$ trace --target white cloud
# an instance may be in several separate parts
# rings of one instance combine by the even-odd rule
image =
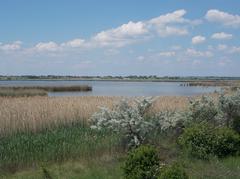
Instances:
[[[105,46],[120,47],[137,42],[141,40],[144,40],[157,34],[162,37],[173,36],[182,36],[188,34],[188,25],[194,25],[199,24],[199,21],[191,20],[182,17],[186,14],[186,10],[180,9],[182,10],[177,10],[171,13],[164,14],[146,21],[142,21],[134,22],[131,21],[116,28],[111,29],[103,31],[97,34],[92,38],[92,42],[100,46]]]
[[[76,38],[78,39],[74,39],[65,43],[62,44],[62,46],[65,46],[74,48],[81,47],[85,46],[85,41],[86,40],[82,39]]]
[[[240,47],[234,46],[230,48],[229,53],[240,53]]]
[[[217,47],[218,50],[222,51],[227,49],[229,47],[227,45],[223,44],[219,44]]]
[[[185,27],[179,25],[188,24],[196,25],[197,24],[196,22],[198,21],[192,21],[187,19],[183,17],[186,13],[186,10],[182,9],[178,10],[177,10],[171,13],[168,13],[155,18],[151,19],[147,22],[149,24],[157,31],[158,35],[164,37],[172,35],[178,36],[187,35],[188,33],[188,31],[186,25]]]
[[[174,51],[164,51],[166,52],[161,52],[156,55],[160,56],[167,57],[172,57],[176,55],[176,52]]]
[[[229,13],[217,10],[218,9],[212,9],[208,11],[205,16],[206,19],[211,22],[215,22],[220,23],[226,26],[236,27],[240,27],[240,16],[238,15],[229,14]]]
[[[203,36],[198,35],[198,36],[193,37],[192,40],[192,44],[199,44],[205,42],[206,38]]]
[[[146,24],[140,21],[135,23],[131,21],[126,24],[121,25],[121,26],[114,29],[103,31],[97,34],[93,38],[94,41],[98,44],[102,46],[108,46],[108,45],[112,46],[121,47],[125,45],[133,43],[137,40],[138,40],[139,36],[144,35],[148,33],[148,28],[147,30]]]
[[[187,56],[196,57],[212,57],[213,55],[213,53],[209,51],[200,51],[190,48],[188,48],[185,53]]]
[[[149,21],[149,23],[157,25],[159,25],[173,23],[184,23],[188,21],[182,17],[186,14],[186,10],[182,9],[179,10],[177,10],[171,13],[168,13],[164,15],[162,15],[158,17],[154,18]]]
[[[105,55],[110,56],[116,55],[120,53],[120,51],[116,49],[107,49],[104,53]]]
[[[231,34],[229,34],[224,32],[220,32],[218,33],[214,33],[211,37],[212,39],[223,40],[227,40],[232,39],[233,35]]]
[[[200,65],[201,63],[201,61],[199,60],[195,60],[191,63],[194,65]]]
[[[172,36],[170,35],[177,36],[181,36],[186,35],[188,34],[188,30],[184,28],[175,27],[167,26],[160,26],[162,27],[158,27],[157,31],[159,35],[159,36],[163,37]]]
[[[0,43],[0,50],[7,51],[12,51],[21,49],[21,46],[22,42],[20,41],[14,41],[16,42],[6,44]]]
[[[138,61],[143,62],[145,59],[145,57],[143,56],[138,56],[137,59]]]
[[[219,44],[216,49],[220,51],[223,51],[229,54],[231,54],[240,53],[240,46],[228,46],[224,44]]]
[[[24,53],[29,54],[36,52],[46,52],[44,51],[52,52],[68,50],[72,48],[78,49],[81,48],[90,48],[107,47],[111,49],[118,47],[122,47],[131,44],[141,41],[147,40],[156,36],[157,35],[161,37],[174,36],[181,36],[189,34],[188,27],[199,24],[201,22],[198,20],[190,20],[185,18],[186,10],[181,9],[173,12],[161,15],[158,17],[143,21],[134,22],[130,21],[129,22],[118,27],[102,31],[93,36],[89,39],[84,39],[78,38],[65,42],[61,43],[57,43],[52,41],[46,42],[38,42],[35,46],[30,48],[24,49]],[[21,43],[17,42],[11,44],[0,44],[0,49],[13,49],[13,50],[21,48]]]
[[[35,49],[38,51],[51,51],[53,52],[58,50],[59,48],[58,44],[52,41],[48,42],[41,42],[37,44],[36,45],[34,48]]]

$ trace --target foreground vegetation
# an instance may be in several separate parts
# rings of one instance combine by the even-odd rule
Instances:
[[[160,103],[147,98],[139,99],[128,99],[121,102],[116,106],[112,104],[108,107],[102,108],[95,113],[88,121],[78,118],[78,120],[65,120],[65,123],[61,123],[50,127],[42,125],[38,130],[33,130],[28,126],[19,130],[14,130],[4,133],[4,129],[0,141],[0,172],[2,178],[140,178],[159,178],[173,178],[173,176],[180,178],[237,178],[240,174],[240,134],[240,113],[240,90],[235,93],[230,95],[226,94],[220,95],[213,99],[209,97],[196,98],[183,108],[171,108],[157,111],[153,106]],[[27,123],[32,126],[35,123]]]
[[[17,170],[22,167],[32,166],[46,162],[54,162],[59,161],[59,162],[78,158],[82,160],[87,160],[91,158],[106,155],[110,156],[115,154],[118,144],[119,144],[117,136],[107,132],[99,132],[93,131],[88,127],[83,124],[69,124],[69,126],[60,127],[53,130],[44,130],[37,133],[25,132],[13,134],[0,139],[0,168],[3,170],[10,171],[12,172]]]

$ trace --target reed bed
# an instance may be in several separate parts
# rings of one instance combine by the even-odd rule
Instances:
[[[42,90],[52,92],[57,92],[74,91],[91,91],[92,89],[92,87],[87,85],[77,85],[75,86],[4,86],[0,87],[0,90],[30,90]]]
[[[41,97],[22,97],[14,98],[6,97],[0,97],[0,135],[4,135],[15,132],[22,131],[38,131],[42,129],[55,127],[59,125],[72,123],[81,121],[83,123],[87,123],[87,121],[91,116],[95,112],[101,107],[105,106],[110,108],[119,102],[123,98],[119,97],[90,96],[72,97]],[[157,112],[163,110],[167,110],[186,109],[188,102],[188,97],[169,97],[163,96],[165,97],[157,97],[150,111],[153,112]]]
[[[204,86],[206,87],[210,86],[229,87],[239,87],[240,85],[240,81],[238,80],[215,80],[213,81],[202,81],[186,82],[181,84],[181,86]]]
[[[42,96],[47,96],[48,94],[48,92],[63,92],[72,91],[70,92],[79,91],[91,91],[92,89],[92,87],[91,86],[83,85],[77,86],[1,86],[0,89],[0,96],[3,97],[19,97]]]
[[[21,89],[17,90],[13,89],[9,89],[5,88],[7,89],[0,89],[0,97],[24,97],[39,96],[46,96],[48,95],[47,91],[42,90],[38,89]]]
[[[6,134],[19,131],[38,131],[45,128],[49,128],[57,126],[63,124],[67,124],[78,121],[85,122],[100,106],[104,106],[111,107],[116,100],[110,97],[46,97],[30,97],[8,98],[2,97],[0,100],[0,135]]]

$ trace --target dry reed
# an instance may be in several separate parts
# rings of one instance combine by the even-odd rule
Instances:
[[[116,104],[121,100],[121,97],[92,96],[70,97],[44,97],[37,96],[33,97],[20,97],[16,98],[8,97],[0,97],[0,135],[2,135],[18,131],[37,131],[45,128],[49,128],[53,126],[57,126],[63,124],[70,124],[76,122],[86,122],[91,116],[95,112],[101,107],[105,106],[110,108]],[[180,96],[163,96],[161,97],[157,97],[152,106],[150,112],[154,113],[163,110],[183,110],[187,108],[188,102],[188,97]]]

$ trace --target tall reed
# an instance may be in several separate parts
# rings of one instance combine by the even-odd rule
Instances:
[[[105,106],[110,108],[116,104],[121,100],[121,97],[105,97],[84,96],[80,97],[32,97],[8,98],[0,97],[0,135],[7,135],[7,134],[19,131],[38,131],[44,128],[51,128],[62,124],[66,124],[78,121],[87,122],[87,119],[89,119],[93,113],[97,111],[101,107]],[[184,109],[188,102],[188,97],[158,97],[151,108],[151,112],[157,112],[161,110],[169,110]]]

